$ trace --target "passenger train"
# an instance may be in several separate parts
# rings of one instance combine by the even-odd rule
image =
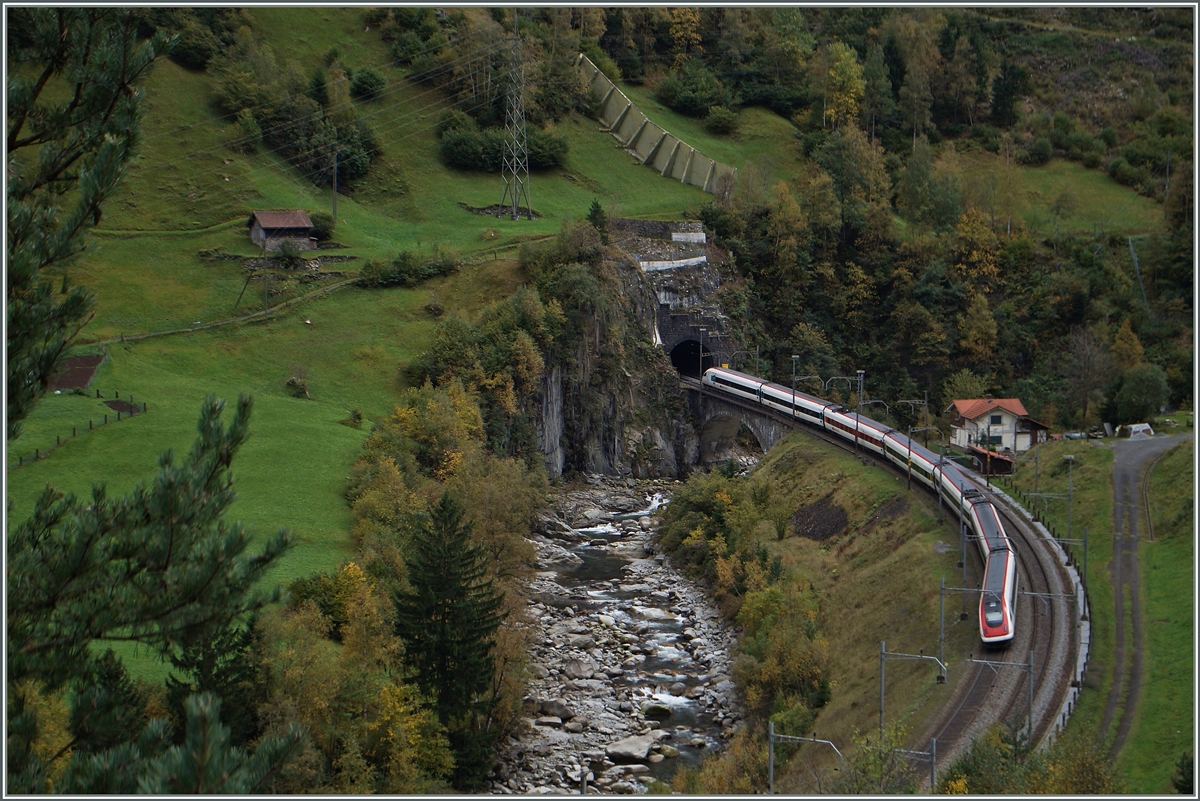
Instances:
[[[996,647],[1007,646],[1014,638],[1017,592],[1016,553],[992,504],[984,493],[954,463],[942,459],[904,434],[826,400],[726,368],[713,367],[703,372],[702,383],[713,390],[772,408],[859,445],[864,449],[888,459],[903,469],[911,471],[912,476],[935,491],[957,512],[978,544],[985,566],[979,613],[980,636],[984,643]]]

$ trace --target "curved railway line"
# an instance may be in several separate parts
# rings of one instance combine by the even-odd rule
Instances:
[[[987,491],[1016,547],[1019,574],[1018,633],[1009,647],[1001,651],[976,650],[966,660],[948,656],[952,668],[959,667],[960,675],[952,695],[932,724],[914,741],[921,747],[937,737],[937,763],[945,766],[964,751],[972,740],[998,721],[1016,731],[1027,732],[1026,720],[1032,721],[1032,742],[1036,747],[1046,743],[1050,735],[1062,727],[1071,708],[1071,689],[1080,686],[1080,649],[1086,637],[1076,638],[1082,602],[1074,580],[1068,573],[1065,554],[1040,525],[1003,493],[989,487]],[[776,410],[720,394],[719,401],[776,420],[838,446],[871,465],[884,466],[903,476],[904,471],[871,453],[857,452],[852,444]],[[982,572],[981,560],[975,547],[966,549],[976,575]],[[696,392],[701,388],[700,381],[681,376],[681,385]],[[923,774],[924,787],[928,790],[928,774]],[[982,487],[984,477],[972,474]]]

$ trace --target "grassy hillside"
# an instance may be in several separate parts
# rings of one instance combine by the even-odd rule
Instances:
[[[1139,553],[1147,628],[1146,676],[1144,694],[1124,759],[1132,793],[1173,793],[1170,781],[1178,755],[1194,748],[1195,692],[1194,680],[1195,594],[1194,485],[1194,440],[1176,446],[1155,464],[1148,478],[1154,541],[1140,543]]]
[[[1139,546],[1144,621],[1148,632],[1144,653],[1147,675],[1143,680],[1136,723],[1119,758],[1133,793],[1168,793],[1176,759],[1192,742],[1195,695],[1192,680],[1194,569],[1192,527],[1192,444],[1181,445],[1159,461],[1152,472],[1151,499],[1156,534],[1154,543],[1143,538]],[[1068,728],[1085,732],[1098,729],[1112,681],[1114,650],[1114,597],[1108,568],[1113,556],[1112,451],[1088,441],[1062,441],[1040,446],[1039,492],[1066,496],[1069,473],[1061,457],[1074,454],[1072,526],[1073,536],[1080,539],[1086,526],[1089,534],[1088,584],[1092,615],[1092,648],[1085,686]],[[1067,536],[1067,503],[1063,500],[1050,500],[1043,517],[1058,536]],[[1026,492],[1033,491],[1033,464],[1024,464],[1011,485]]]
[[[890,652],[937,654],[938,646],[939,580],[945,578],[952,587],[961,581],[957,529],[948,521],[938,524],[936,500],[921,491],[908,492],[904,479],[886,468],[865,466],[852,454],[802,433],[791,434],[770,452],[755,473],[771,484],[773,497],[787,497],[786,505],[803,516],[829,503],[845,512],[845,532],[824,540],[792,535],[779,542],[765,531],[762,540],[772,556],[778,555],[814,588],[821,602],[823,635],[829,640],[832,698],[819,713],[814,727],[821,738],[849,746],[856,732],[875,734],[878,727],[879,642],[884,639]],[[891,661],[886,667],[886,723],[902,722],[909,731],[910,748],[925,749],[929,743],[916,741],[950,693],[963,665],[960,659],[979,644],[975,614],[959,623],[957,597],[947,596],[946,649],[950,683],[936,685],[937,665],[920,661]],[[824,772],[828,784],[838,761],[828,748],[807,745],[785,772],[777,765],[776,781],[785,792],[815,792],[810,771]],[[940,541],[951,546],[948,552],[937,554],[933,547]],[[973,574],[979,570],[976,557],[968,562]]]

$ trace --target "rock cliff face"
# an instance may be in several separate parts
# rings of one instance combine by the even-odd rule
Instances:
[[[543,376],[542,401],[536,424],[548,475],[553,479],[569,471],[644,478],[685,476],[698,457],[699,440],[689,419],[686,404],[668,355],[652,344],[658,297],[645,275],[629,257],[616,249],[610,249],[597,268],[606,294],[583,319],[580,344],[570,353],[562,354]]]

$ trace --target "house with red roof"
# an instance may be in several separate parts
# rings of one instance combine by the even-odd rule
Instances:
[[[246,223],[251,240],[266,252],[277,252],[284,241],[289,240],[293,242],[298,250],[316,250],[316,240],[311,237],[313,225],[307,213],[303,210],[263,210],[253,212]]]
[[[965,450],[969,450],[973,447],[1011,453],[1020,453],[1028,450],[1036,444],[1046,441],[1049,426],[1031,419],[1019,398],[989,398],[956,400],[943,412],[950,416],[951,428],[951,443]]]

